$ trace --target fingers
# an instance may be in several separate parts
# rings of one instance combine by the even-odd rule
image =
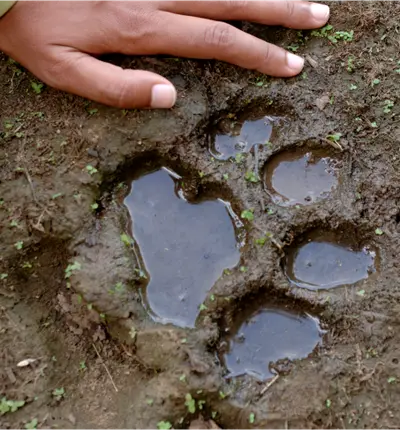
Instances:
[[[227,0],[223,1],[162,1],[159,6],[160,10],[181,14],[213,19],[224,20],[243,20],[272,25],[282,25],[289,28],[306,29],[311,29],[321,27],[328,21],[330,13],[329,7],[325,5],[303,1],[288,1],[282,0],[278,1]]]
[[[119,67],[98,60],[88,55],[73,51],[67,54],[64,61],[60,64],[61,73],[56,73],[54,77],[50,79],[50,84],[55,87],[104,104],[121,108],[170,108],[175,104],[176,96],[176,91],[173,85],[166,79],[154,73],[140,70],[125,70]]]
[[[256,38],[225,23],[187,16],[183,17],[178,15],[164,12],[164,27],[152,38],[152,54],[171,54],[177,56],[205,59],[215,59],[231,63],[249,69],[254,69],[269,75],[279,77],[289,77],[297,75],[302,69],[304,65],[304,60],[293,54],[286,52],[285,50]],[[150,54],[147,50],[142,54]],[[136,49],[137,45],[131,48]]]

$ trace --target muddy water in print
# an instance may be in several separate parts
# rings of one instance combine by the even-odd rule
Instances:
[[[271,136],[274,118],[264,117],[263,118],[254,120],[247,120],[243,122],[230,123],[233,127],[225,133],[217,133],[214,137],[210,149],[211,154],[217,159],[222,160],[227,160],[230,158],[234,158],[237,154],[249,152],[255,145],[260,145],[267,144]]]
[[[268,306],[238,319],[238,325],[230,329],[231,334],[227,339],[227,352],[223,355],[223,360],[229,372],[229,376],[238,376],[242,374],[251,374],[260,379],[265,379],[273,375],[269,368],[269,363],[286,358],[291,360],[304,358],[309,355],[322,339],[322,333],[317,319],[304,313],[286,309],[278,306]]]
[[[287,206],[301,204],[301,205],[310,204],[322,199],[327,198],[337,185],[338,181],[335,172],[334,166],[335,162],[322,151],[303,150],[288,151],[280,153],[276,155],[266,164],[264,172],[264,179],[267,190],[276,204]]]
[[[239,261],[240,255],[233,222],[224,203],[218,200],[204,200],[194,204],[185,201],[181,192],[176,193],[177,185],[173,178],[164,170],[158,170],[133,181],[130,193],[124,201],[131,214],[133,236],[139,246],[141,255],[149,276],[148,284],[144,291],[144,301],[155,319],[165,323],[169,322],[180,326],[193,327],[201,304],[204,300],[208,291],[222,274],[224,269],[234,267]]]
[[[359,249],[344,242],[334,235],[334,233],[321,233],[315,232],[292,248],[287,252],[285,269],[288,277],[293,283],[301,287],[314,290],[321,289],[326,289],[346,285],[352,285],[359,281],[367,278],[371,272],[375,271],[375,252],[366,247]]]

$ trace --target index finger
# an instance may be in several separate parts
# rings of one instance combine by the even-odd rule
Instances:
[[[176,56],[203,59],[215,59],[228,62],[249,69],[254,69],[266,74],[279,77],[289,77],[297,75],[303,67],[304,63],[303,59],[276,46],[261,40],[226,23],[190,16],[184,17],[177,14],[162,12],[163,27],[159,27],[157,33],[152,36],[152,45],[144,44],[140,54],[167,54]],[[132,52],[138,53],[137,46],[134,40],[131,46]],[[124,52],[129,54],[129,46],[124,44]],[[165,28],[169,30],[166,33]]]
[[[243,20],[272,25],[281,25],[289,28],[304,29],[311,29],[321,27],[328,21],[330,13],[330,8],[326,5],[304,1],[289,1],[285,0],[275,1],[229,0],[222,1],[164,1],[160,2],[159,9],[165,11],[184,15],[188,15],[212,19],[225,20]]]

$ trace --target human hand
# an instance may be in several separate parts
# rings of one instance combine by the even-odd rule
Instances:
[[[273,76],[284,77],[296,76],[302,69],[304,62],[300,57],[243,32],[228,24],[217,20],[243,20],[300,29],[311,29],[323,26],[329,18],[329,6],[303,1],[264,1],[227,0],[223,1],[90,1],[86,2],[66,1],[19,1],[0,21],[0,49],[24,66],[48,85],[109,105],[124,108],[168,108],[174,105],[177,91],[168,80],[154,73],[140,70],[126,70],[93,57],[106,53],[116,53],[140,55],[168,54],[175,56],[203,59],[217,59]]]

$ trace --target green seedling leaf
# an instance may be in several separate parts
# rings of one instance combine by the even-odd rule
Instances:
[[[196,411],[196,405],[195,401],[192,397],[191,394],[187,393],[185,397],[185,406],[187,406],[188,410],[189,413],[194,414]]]
[[[170,422],[166,421],[161,421],[157,423],[157,428],[160,430],[168,430],[172,428],[172,424]]]
[[[327,399],[326,402],[326,407],[329,408],[331,407],[331,403],[332,404],[330,399]]]
[[[336,133],[334,134],[328,135],[326,138],[331,141],[335,142],[339,142],[340,138],[341,140],[342,134],[340,133]]]
[[[249,221],[253,221],[254,219],[254,210],[252,209],[248,209],[241,212],[241,218]]]
[[[201,311],[204,311],[208,309],[206,305],[202,303],[199,307],[200,312]]]
[[[254,413],[250,413],[249,418],[249,422],[250,424],[254,424],[255,420],[255,415]]]
[[[79,262],[75,261],[74,263],[68,265],[66,269],[65,270],[65,278],[68,279],[69,279],[74,272],[77,271],[81,270],[81,265]]]
[[[380,236],[384,234],[383,230],[380,228],[376,228],[375,230],[375,234]]]
[[[38,424],[38,422],[37,418],[33,418],[30,422],[26,423],[24,427],[25,427],[25,429],[29,430],[36,429]]]
[[[98,171],[96,168],[89,164],[89,165],[86,166],[86,168],[87,172],[91,175],[93,175],[99,172]]]
[[[55,388],[57,389],[53,390],[52,395],[58,400],[59,400],[65,396],[65,391],[63,387],[59,388]]]
[[[23,241],[19,241],[14,244],[14,245],[17,250],[21,250],[23,247]]]
[[[120,235],[121,240],[127,247],[131,247],[134,243],[133,239],[129,236],[126,234],[124,233]]]
[[[152,406],[154,404],[154,400],[152,399],[146,399],[146,401],[147,405]]]
[[[245,177],[245,179],[249,182],[255,183],[259,182],[260,178],[259,177],[256,173],[252,172],[246,172]]]
[[[392,376],[388,378],[387,381],[389,384],[392,384],[396,382],[397,381],[396,377]]]
[[[44,84],[43,83],[39,83],[32,81],[31,82],[31,87],[36,94],[40,94],[41,93],[44,86]]]
[[[12,413],[17,411],[17,410],[25,405],[25,401],[21,401],[15,400],[17,401],[11,400],[6,400],[8,399],[4,396],[1,400],[0,405],[0,415],[3,415],[7,413]]]

